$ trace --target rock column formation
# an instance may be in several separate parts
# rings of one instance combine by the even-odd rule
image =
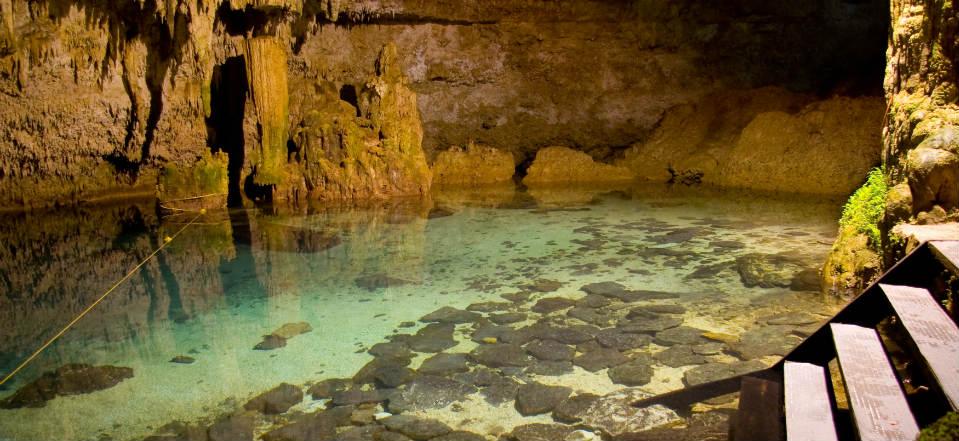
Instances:
[[[254,162],[253,182],[257,185],[275,185],[283,183],[287,158],[288,120],[289,114],[289,98],[287,84],[287,57],[285,48],[273,37],[264,36],[248,39],[245,45],[245,56],[248,86],[255,111],[259,137]]]

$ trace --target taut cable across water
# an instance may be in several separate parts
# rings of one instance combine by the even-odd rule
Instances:
[[[27,366],[48,347],[58,339],[77,323],[107,297],[118,287],[127,280],[162,250],[186,229],[207,212],[202,208],[195,217],[171,236],[164,238],[163,243],[100,296],[89,306],[80,313],[56,334],[48,340],[12,371],[3,378],[0,382],[0,387]]]

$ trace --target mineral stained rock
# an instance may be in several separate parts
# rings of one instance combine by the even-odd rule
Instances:
[[[595,183],[613,181],[631,181],[635,176],[628,168],[595,162],[588,154],[565,147],[554,146],[544,148],[539,150],[523,181],[527,185],[583,183]]]
[[[294,129],[292,158],[294,171],[286,185],[280,187],[281,197],[289,199],[309,198],[322,200],[376,198],[406,195],[423,195],[428,192],[432,178],[421,147],[423,134],[415,95],[406,85],[407,80],[397,66],[395,45],[390,44],[383,49],[376,65],[376,74],[369,80],[358,98],[357,108],[339,99],[339,94],[333,84],[322,80],[316,82],[308,99],[300,104],[302,116]]]
[[[248,87],[255,111],[259,138],[257,148],[253,150],[253,182],[258,185],[280,185],[284,180],[287,152],[289,101],[287,78],[287,51],[275,37],[261,36],[246,41],[244,54]]]
[[[433,185],[463,185],[498,184],[511,181],[515,171],[515,163],[511,153],[488,146],[472,144],[468,144],[465,149],[456,147],[438,153],[433,164]]]

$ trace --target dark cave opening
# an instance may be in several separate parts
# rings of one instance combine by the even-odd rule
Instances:
[[[245,63],[242,56],[229,57],[223,64],[214,67],[210,89],[211,113],[207,121],[207,142],[213,152],[225,152],[228,156],[228,178],[229,182],[228,205],[232,207],[242,205],[241,175],[245,157],[245,145],[243,129],[243,122],[248,90]]]
[[[339,95],[340,99],[347,102],[353,106],[356,110],[356,115],[357,117],[361,116],[358,101],[358,94],[355,86],[351,84],[345,84],[340,88]]]

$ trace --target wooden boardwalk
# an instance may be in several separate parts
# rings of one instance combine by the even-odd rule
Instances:
[[[830,441],[849,440],[872,441],[914,441],[920,429],[950,411],[956,411],[959,403],[959,328],[956,323],[956,310],[947,310],[943,305],[959,303],[959,241],[933,241],[924,244],[908,255],[775,365],[770,368],[645,399],[633,405],[641,407],[660,403],[677,408],[739,390],[739,408],[731,422],[730,437],[733,441]],[[838,365],[838,378],[831,378],[829,365],[834,359]],[[836,406],[840,392],[846,399],[848,409]],[[843,385],[844,392],[833,391],[832,385],[838,381]],[[889,354],[894,351],[899,369],[894,365]]]

